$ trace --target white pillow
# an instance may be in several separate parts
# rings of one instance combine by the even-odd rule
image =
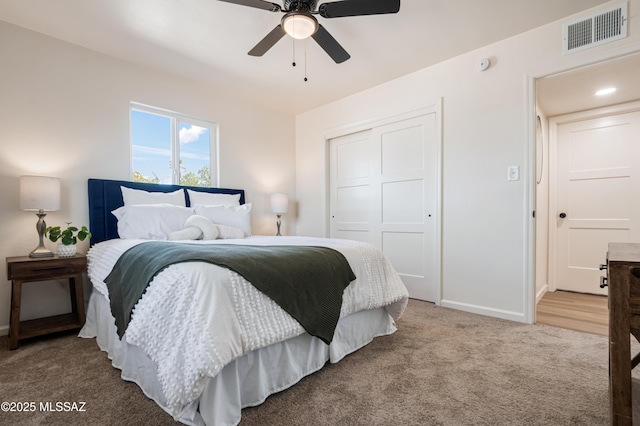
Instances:
[[[240,194],[228,194],[210,193],[198,191],[187,189],[190,201],[190,206],[195,206],[196,204],[205,205],[229,205],[240,206]]]
[[[118,220],[117,227],[120,238],[125,239],[133,238],[159,240],[167,240],[172,232],[182,230],[187,219],[194,214],[194,210],[190,208],[166,204],[154,204],[150,205],[133,205],[120,207],[112,212]]]
[[[251,202],[240,206],[231,206],[217,205],[213,206],[201,205],[195,204],[195,210],[196,214],[207,217],[212,223],[238,228],[243,231],[245,236],[251,236],[251,219],[250,214],[252,206]]]
[[[129,188],[122,186],[121,187],[122,194],[125,206],[146,204],[169,204],[186,207],[184,191],[180,189],[176,191],[168,193],[158,192],[151,192]]]

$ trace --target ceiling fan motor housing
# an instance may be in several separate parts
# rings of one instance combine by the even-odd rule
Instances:
[[[315,10],[317,4],[317,0],[283,0],[284,11],[291,11],[312,12]]]

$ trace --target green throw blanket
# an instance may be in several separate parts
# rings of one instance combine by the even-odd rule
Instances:
[[[175,263],[202,261],[225,267],[238,273],[259,290],[271,298],[302,325],[307,332],[329,344],[332,339],[340,314],[344,289],[356,278],[346,259],[340,252],[326,247],[304,246],[256,246],[225,244],[208,245],[165,242],[147,242],[135,246],[125,252],[118,260],[105,281],[108,288],[111,308],[116,321],[118,335],[122,338],[130,320],[132,310],[154,277],[165,268]]]

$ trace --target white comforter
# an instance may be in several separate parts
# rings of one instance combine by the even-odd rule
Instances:
[[[130,344],[140,347],[157,366],[159,379],[170,411],[177,418],[186,406],[198,398],[208,377],[213,377],[229,362],[246,353],[299,335],[305,332],[301,325],[274,302],[233,271],[207,263],[191,262],[172,265],[156,276],[134,309],[130,323],[123,338]],[[396,272],[382,253],[369,244],[346,240],[299,237],[254,237],[237,240],[189,241],[193,244],[305,245],[324,246],[339,250],[348,260],[357,278],[344,291],[341,318],[355,312],[384,306],[394,319],[398,319],[406,307],[408,293]],[[89,250],[89,277],[95,289],[108,298],[108,291],[104,281],[123,252],[145,240],[109,240],[98,244]]]

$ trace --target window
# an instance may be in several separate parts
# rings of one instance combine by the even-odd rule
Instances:
[[[131,167],[133,181],[141,182],[177,184],[196,186],[217,186],[217,123],[210,122],[152,107],[132,103],[130,113]]]

